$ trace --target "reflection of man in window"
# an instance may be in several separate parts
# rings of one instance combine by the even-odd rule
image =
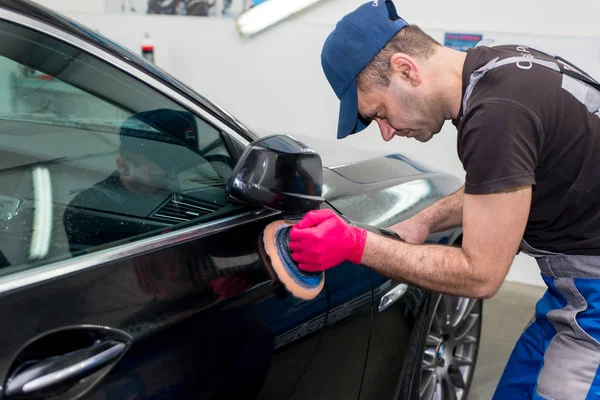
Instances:
[[[150,196],[151,195],[159,195],[164,191],[169,189],[169,181],[168,172],[150,157],[140,152],[130,151],[121,147],[119,156],[116,163],[118,172],[116,172],[106,181],[110,186],[111,182],[115,188],[122,186],[122,189],[134,194]]]
[[[197,148],[197,129],[194,116],[188,112],[160,109],[136,114],[125,120],[120,129],[120,141],[119,154],[116,160],[116,171],[104,180],[81,192],[71,201],[64,215],[64,224],[72,250],[83,249],[90,246],[98,246],[157,229],[158,226],[146,222],[147,216],[172,194],[178,192],[177,181],[177,172],[198,163],[200,157],[189,148]]]

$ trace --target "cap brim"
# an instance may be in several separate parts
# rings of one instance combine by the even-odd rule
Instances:
[[[358,98],[356,81],[354,79],[340,99],[340,105],[337,138],[342,139],[350,135],[363,130],[369,125],[369,122],[359,118],[358,109]]]

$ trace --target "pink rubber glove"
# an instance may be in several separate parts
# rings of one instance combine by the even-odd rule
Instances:
[[[361,262],[367,235],[366,230],[355,227],[348,224],[330,209],[310,211],[296,224],[290,229],[290,249],[292,253],[292,258],[301,270],[312,272],[320,272],[335,266],[345,261],[349,261],[356,264]]]

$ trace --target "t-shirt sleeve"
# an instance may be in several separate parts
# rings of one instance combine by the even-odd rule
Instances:
[[[463,118],[466,118],[458,142],[458,153],[466,173],[465,186],[465,193],[472,194],[484,194],[528,184],[535,185],[535,170],[542,141],[542,129],[538,118],[531,110],[516,102],[505,99],[491,99],[473,106]]]

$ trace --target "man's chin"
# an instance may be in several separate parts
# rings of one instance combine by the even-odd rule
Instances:
[[[426,133],[415,131],[410,131],[407,133],[399,133],[402,131],[397,131],[394,136],[387,140],[385,141],[388,141],[395,137],[407,138],[408,139],[412,138],[418,141],[422,142],[426,142],[430,140],[433,136],[435,134],[430,132]]]
[[[433,137],[433,133],[422,133],[413,137],[415,139],[420,142],[424,142],[423,143],[428,141]]]

